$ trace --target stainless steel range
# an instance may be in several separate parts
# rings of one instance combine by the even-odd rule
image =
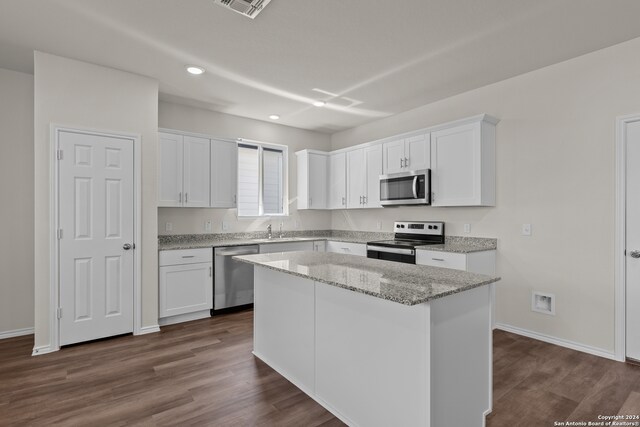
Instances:
[[[416,258],[415,251],[416,247],[427,245],[444,244],[445,234],[445,226],[444,222],[394,222],[394,240],[367,242],[367,257],[370,258],[414,264]]]

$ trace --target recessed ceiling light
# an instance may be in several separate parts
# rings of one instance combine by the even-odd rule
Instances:
[[[187,66],[186,69],[190,74],[196,75],[200,75],[204,73],[206,71],[202,68],[197,66]]]
[[[317,101],[313,102],[313,105],[317,107],[322,107],[326,105],[326,102],[324,101]]]
[[[277,120],[281,117],[279,115],[273,114],[268,117],[273,120]]]

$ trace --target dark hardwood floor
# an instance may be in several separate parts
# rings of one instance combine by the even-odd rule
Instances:
[[[166,327],[160,333],[136,337],[126,336],[68,347],[57,353],[32,357],[32,336],[0,340],[0,425],[69,425],[73,426],[178,425],[244,426],[248,425],[297,426],[330,426],[343,424],[270,368],[252,356],[252,312],[248,311]],[[494,409],[488,420],[488,426],[553,426],[555,421],[596,421],[598,415],[640,414],[640,367],[611,361],[496,330],[494,337]]]

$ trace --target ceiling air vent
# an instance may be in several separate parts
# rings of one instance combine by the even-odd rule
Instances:
[[[214,0],[216,4],[232,10],[243,15],[253,19],[269,4],[271,0]]]

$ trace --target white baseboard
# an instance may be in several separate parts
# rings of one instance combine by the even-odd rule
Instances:
[[[29,328],[25,328],[13,330],[8,331],[0,332],[0,340],[15,337],[34,334],[34,329],[35,328],[31,327]]]
[[[571,341],[536,332],[521,328],[501,323],[496,323],[495,328],[501,330],[552,344],[578,351],[609,359],[618,361],[614,352]]]
[[[135,335],[141,335],[153,333],[160,332],[160,328],[159,325],[152,325],[150,326],[142,327],[140,328],[140,332],[137,334]]]
[[[54,348],[49,345],[44,346],[34,347],[32,352],[32,356],[37,356],[46,354],[58,351],[60,349],[58,348]]]
[[[210,310],[208,309],[195,312],[172,316],[159,319],[159,326],[165,326],[184,322],[191,321],[211,317]]]

